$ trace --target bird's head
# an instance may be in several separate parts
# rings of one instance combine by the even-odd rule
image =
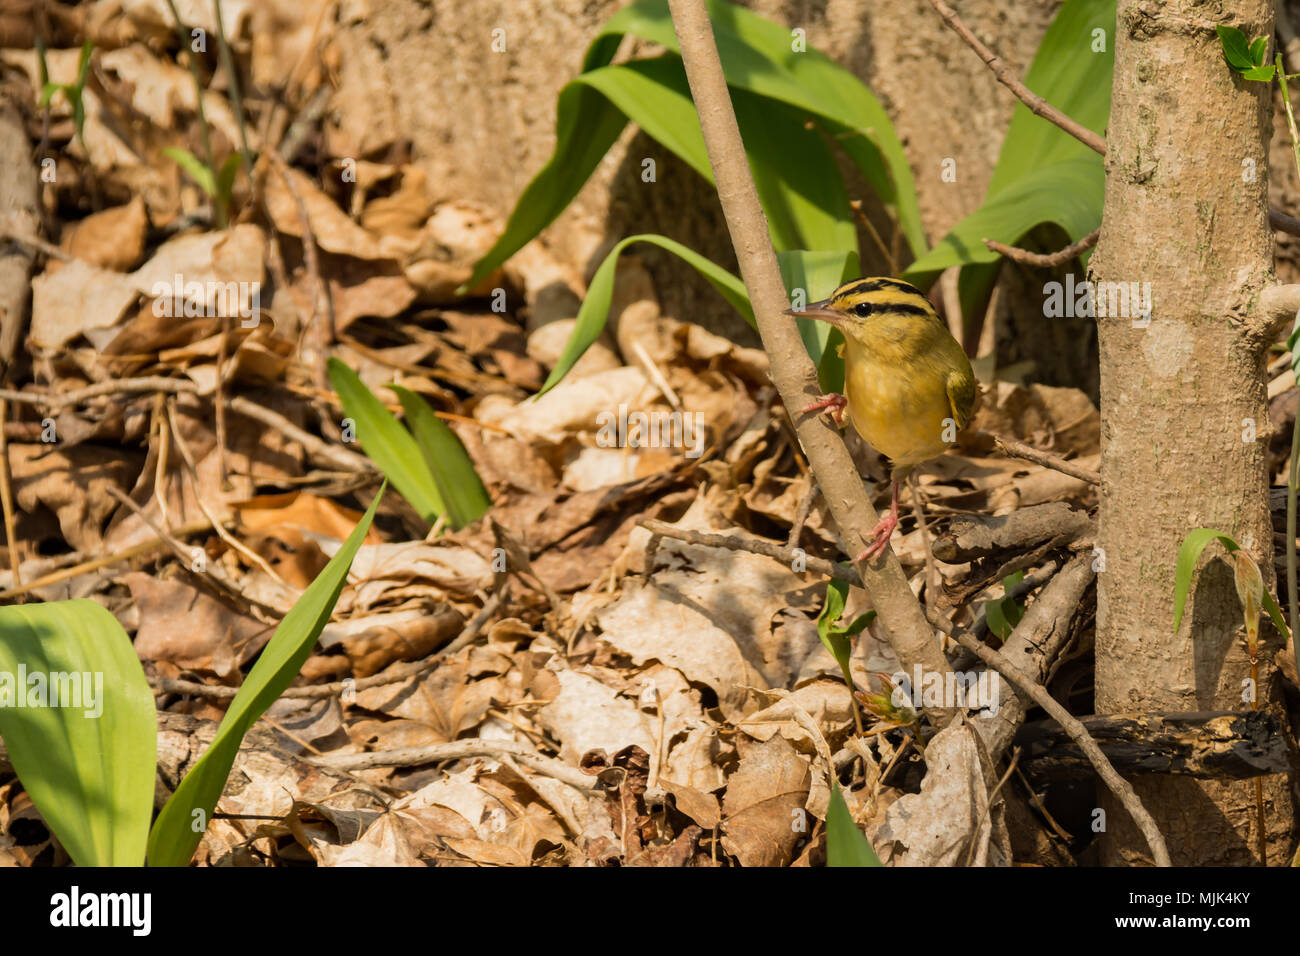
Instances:
[[[787,309],[785,314],[810,318],[826,322],[838,328],[848,336],[860,339],[869,337],[870,332],[886,325],[891,331],[920,323],[939,323],[936,312],[924,295],[912,285],[892,277],[858,278],[842,285],[828,298],[808,304],[804,309]]]

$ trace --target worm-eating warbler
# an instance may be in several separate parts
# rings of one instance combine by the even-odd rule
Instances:
[[[940,455],[972,418],[976,389],[972,368],[966,354],[925,297],[912,285],[892,278],[863,278],[841,285],[829,298],[809,304],[805,309],[786,312],[830,323],[842,331],[845,343],[841,353],[845,361],[845,395],[831,394],[803,409],[803,413],[827,409],[840,424],[846,410],[857,433],[891,462],[892,498],[890,511],[873,530],[873,541],[855,561],[882,555],[898,522],[899,483],[915,465]]]

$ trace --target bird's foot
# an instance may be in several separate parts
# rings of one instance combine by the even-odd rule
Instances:
[[[888,545],[890,539],[899,522],[897,513],[891,512],[880,519],[872,533],[873,537],[872,543],[854,559],[854,563],[865,560],[873,560],[883,554]]]
[[[831,393],[823,396],[815,402],[800,410],[801,415],[816,411],[829,410],[837,426],[842,426],[845,412],[848,402],[844,395],[837,393]]]

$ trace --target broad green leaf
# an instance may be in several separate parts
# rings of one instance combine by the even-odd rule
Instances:
[[[598,338],[605,326],[612,298],[615,273],[619,256],[626,247],[635,242],[648,242],[673,253],[697,270],[753,326],[755,319],[742,281],[706,258],[675,241],[655,234],[641,234],[629,237],[616,244],[597,270],[588,287],[587,295],[580,308],[575,327],[560,357],[537,396],[544,394],[560,382],[591,344]]]
[[[1105,184],[1102,164],[1087,158],[1078,158],[1029,172],[1017,182],[990,199],[979,209],[961,221],[928,253],[906,270],[903,278],[925,288],[939,272],[952,266],[997,262],[1000,256],[985,246],[982,240],[988,237],[1012,245],[1041,223],[1050,222],[1057,225],[1075,242],[1097,227],[1100,215],[1100,198]]]
[[[176,162],[204,191],[209,197],[214,198],[218,195],[216,181],[212,171],[208,166],[187,150],[179,147],[167,147],[162,150],[162,154]]]
[[[1235,69],[1239,72],[1256,65],[1251,56],[1251,52],[1244,34],[1241,30],[1235,27],[1220,25],[1216,25],[1216,31],[1220,39],[1225,60]]]
[[[348,417],[355,422],[357,439],[366,453],[400,493],[426,522],[433,525],[445,509],[435,478],[416,441],[350,368],[338,359],[331,357],[327,364],[330,379]]]
[[[776,248],[856,249],[856,234],[842,177],[821,133],[806,128],[807,113],[779,102],[735,89],[733,103],[756,186]],[[581,75],[575,82],[588,84],[606,96],[624,115],[713,184],[712,172],[680,56],[669,55],[596,69]]]
[[[842,795],[838,783],[832,781],[832,791],[826,817],[827,845],[827,867],[879,867],[883,865],[866,837],[854,822]]]
[[[715,0],[708,7],[756,182],[779,247],[854,248],[856,244],[843,183],[821,136],[802,127],[803,114],[813,114],[828,136],[854,161],[882,201],[897,207],[901,227],[916,255],[927,247],[909,165],[886,112],[857,78],[818,52],[793,53],[788,30],[739,7]],[[680,52],[665,0],[638,0],[608,20],[584,58],[583,73],[562,91],[557,104],[557,140],[555,152],[520,198],[501,237],[476,265],[466,288],[477,284],[548,224],[571,201],[630,118],[711,182],[711,174],[679,57]],[[623,34],[632,34],[668,48],[668,56],[610,66]]]
[[[184,866],[189,862],[220,797],[244,735],[288,687],[305,663],[329,618],[345,584],[349,568],[370,527],[376,509],[386,487],[386,482],[350,535],[281,622],[230,705],[211,744],[182,781],[157,818],[149,837],[148,859],[151,866]]]
[[[795,53],[789,29],[732,3],[709,0],[708,9],[718,50],[729,87],[780,102],[818,116],[831,134],[862,172],[881,201],[896,206],[901,228],[916,256],[927,247],[910,166],[888,115],[866,85],[850,72],[814,48]],[[600,39],[616,39],[629,33],[681,54],[666,0],[637,0],[614,15],[601,29]],[[597,43],[584,59],[584,70],[608,64],[616,47]],[[742,133],[748,139],[752,132],[742,125]]]
[[[0,608],[0,730],[15,771],[42,817],[78,866],[139,866],[143,864],[153,804],[156,764],[156,718],[153,695],[128,636],[113,615],[94,601],[80,599]],[[56,686],[61,695],[73,691],[69,677],[88,676],[90,687],[79,681],[71,706],[33,706],[33,676],[42,675],[52,705]],[[87,689],[94,700],[80,694]]]
[[[461,529],[479,518],[491,507],[491,500],[464,447],[452,429],[440,420],[422,397],[406,388],[390,384],[390,389],[400,398],[405,414],[405,419],[434,478],[448,517],[454,528]]]

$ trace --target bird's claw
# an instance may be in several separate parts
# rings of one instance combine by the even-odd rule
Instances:
[[[891,535],[898,525],[898,517],[891,513],[881,518],[872,533],[873,537],[872,543],[854,559],[854,563],[865,560],[873,560],[883,554],[888,545]]]
[[[842,426],[844,417],[848,402],[844,394],[832,393],[824,396],[799,411],[801,415],[816,411],[829,410],[831,415],[837,426]]]

